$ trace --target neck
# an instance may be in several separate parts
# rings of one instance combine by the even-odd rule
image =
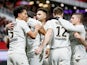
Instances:
[[[58,17],[63,18],[63,16],[61,15],[56,15],[53,17]]]
[[[46,21],[45,19],[41,21],[42,23],[43,26],[46,22]]]
[[[19,17],[15,18],[21,20],[23,20]]]
[[[79,22],[74,25],[79,25],[83,24]]]

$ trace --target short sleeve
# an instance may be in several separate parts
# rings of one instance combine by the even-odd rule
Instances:
[[[46,30],[50,28],[52,28],[52,21],[50,20],[48,21],[47,21],[44,27]]]

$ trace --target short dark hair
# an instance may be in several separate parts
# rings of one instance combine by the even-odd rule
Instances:
[[[32,18],[37,15],[36,14],[36,13],[31,11],[28,11],[28,16]]]
[[[83,14],[81,13],[76,13],[72,14],[75,15],[79,17],[81,23],[83,20]]]
[[[54,8],[53,12],[56,16],[56,14],[60,15],[63,14],[63,9],[62,8],[58,6],[59,7]]]
[[[36,11],[44,11],[42,12],[46,13],[46,20],[50,19],[49,18],[49,14],[47,9],[45,8],[40,8]]]
[[[22,13],[24,9],[25,10],[27,9],[23,6],[20,6],[16,7],[13,11],[13,13],[16,19],[18,17],[18,13]]]

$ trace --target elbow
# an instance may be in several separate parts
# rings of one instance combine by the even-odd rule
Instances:
[[[52,33],[49,33],[49,37],[53,36],[52,35]]]

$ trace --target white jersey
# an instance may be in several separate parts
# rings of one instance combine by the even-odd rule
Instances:
[[[45,26],[46,30],[50,28],[53,30],[53,35],[52,39],[51,48],[61,47],[65,47],[70,45],[69,40],[69,34],[61,25],[58,21],[59,20],[53,19],[48,21],[47,22]]]
[[[70,37],[72,50],[74,56],[72,57],[74,58],[78,58],[78,56],[81,58],[87,58],[87,54],[84,46],[80,43],[79,43],[78,39],[75,38],[73,33],[71,33]],[[80,32],[80,34],[85,41],[86,32],[84,26],[85,25],[76,25],[75,27],[81,30],[83,32]]]
[[[59,47],[65,47],[70,45],[69,36],[70,31],[81,32],[82,32],[82,30],[74,26],[73,24],[66,20],[61,18],[60,17],[57,21],[57,19],[53,19],[47,22],[46,24],[47,28],[46,26],[47,30],[49,28],[53,29],[53,37],[51,46],[52,48]]]
[[[38,33],[35,39],[33,39],[30,37],[27,38],[27,52],[30,52],[35,50],[40,44],[40,34]],[[27,22],[28,25],[33,32],[35,29],[35,25],[38,24],[42,25],[41,22],[35,19],[31,18],[29,18]]]
[[[8,53],[14,52],[17,53],[25,53],[26,41],[26,32],[27,34],[30,30],[26,22],[25,21],[16,19],[16,21],[15,25],[13,29],[13,32],[8,32],[12,34],[12,38],[11,36],[10,39],[9,50]]]

